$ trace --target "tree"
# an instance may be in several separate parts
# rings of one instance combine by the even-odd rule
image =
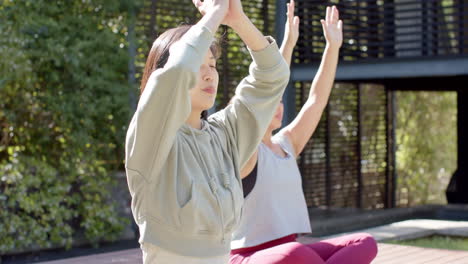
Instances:
[[[457,139],[456,130],[456,119],[456,92],[409,92],[401,91],[397,93],[397,105],[398,103],[396,138],[398,148],[396,152],[398,180],[398,190],[399,202],[401,206],[408,206],[431,203],[445,203],[445,190],[452,174],[456,168]]]
[[[126,25],[128,1],[95,0],[69,1],[22,0],[18,1],[2,1],[0,9],[0,135],[0,253],[27,248],[62,246],[70,246],[73,237],[82,232],[87,240],[94,243],[116,238],[122,229],[123,223],[110,200],[108,187],[113,181],[111,172],[122,167],[123,145],[126,127],[130,113],[128,98],[129,85],[127,80],[128,60],[126,37]]]

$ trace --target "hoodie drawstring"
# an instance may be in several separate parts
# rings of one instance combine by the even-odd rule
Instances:
[[[189,129],[194,140],[197,151],[199,156],[202,161],[203,166],[206,174],[209,178],[208,182],[211,190],[214,194],[220,211],[221,229],[221,235],[222,233],[221,242],[225,244],[224,219],[221,203],[218,196],[218,187],[215,179],[209,173],[208,168],[203,158],[192,128],[190,126]],[[218,160],[218,164],[222,164],[221,163],[219,156],[215,154]],[[225,181],[223,185],[229,184],[229,183]],[[222,178],[227,178],[224,173],[222,173],[224,177]]]

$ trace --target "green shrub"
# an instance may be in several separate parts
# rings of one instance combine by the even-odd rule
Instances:
[[[116,239],[127,221],[119,218],[109,196],[109,186],[113,183],[112,172],[122,168],[123,145],[127,122],[130,115],[128,96],[131,87],[128,83],[128,58],[126,38],[127,9],[132,1],[97,0],[69,1],[22,0],[22,1],[0,1],[0,253],[40,247],[70,246],[73,238],[82,232],[87,240],[95,244],[99,241]]]

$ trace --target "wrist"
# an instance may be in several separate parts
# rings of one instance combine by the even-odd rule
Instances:
[[[208,11],[197,24],[199,24],[206,27],[210,30],[212,34],[215,34],[219,26],[225,15],[226,14],[222,12],[222,9],[218,10],[216,9],[218,8],[213,8]]]
[[[287,42],[283,44],[282,42],[281,48],[280,48],[283,53],[292,54],[294,48],[293,48],[294,46],[289,45]]]
[[[327,50],[335,51],[339,51],[339,50],[341,46],[341,44],[336,44],[328,43],[327,41],[325,48]]]
[[[295,45],[296,45],[297,41],[292,40],[286,37],[284,38],[282,43],[284,43],[285,48],[292,49],[290,50],[294,49]]]
[[[232,28],[233,30],[237,32],[241,28],[246,26],[246,23],[251,23],[250,19],[243,13],[242,13],[238,19],[237,19],[233,22],[227,25],[228,26]]]
[[[203,16],[207,16],[219,18],[223,19],[226,15],[228,10],[224,7],[220,6],[216,6],[212,8]]]

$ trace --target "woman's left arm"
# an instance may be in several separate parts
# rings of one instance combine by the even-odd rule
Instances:
[[[321,63],[310,89],[309,96],[307,100],[294,120],[280,131],[289,137],[295,151],[296,157],[300,154],[315,130],[320,120],[322,114],[327,104],[333,84],[336,72],[339,56],[339,52],[342,42],[342,22],[339,18],[338,9],[335,6],[326,8],[326,19],[321,21],[326,41],[326,46],[323,54]]]
[[[236,89],[236,95],[229,106],[222,110],[212,115],[209,119],[225,127],[228,135],[235,144],[239,155],[239,166],[243,167],[255,151],[263,136],[272,118],[286,86],[289,80],[289,67],[280,53],[275,41],[272,38],[266,37],[259,31],[245,14],[242,9],[240,0],[230,0],[230,5],[227,13],[222,23],[230,27],[237,33],[248,48],[253,61],[249,68],[249,75],[240,82]]]
[[[242,5],[240,0],[230,0],[229,10],[224,19],[221,23],[231,27],[235,31],[250,50],[255,51],[259,51],[265,49],[270,43],[265,37],[256,27],[246,15],[243,10]]]

